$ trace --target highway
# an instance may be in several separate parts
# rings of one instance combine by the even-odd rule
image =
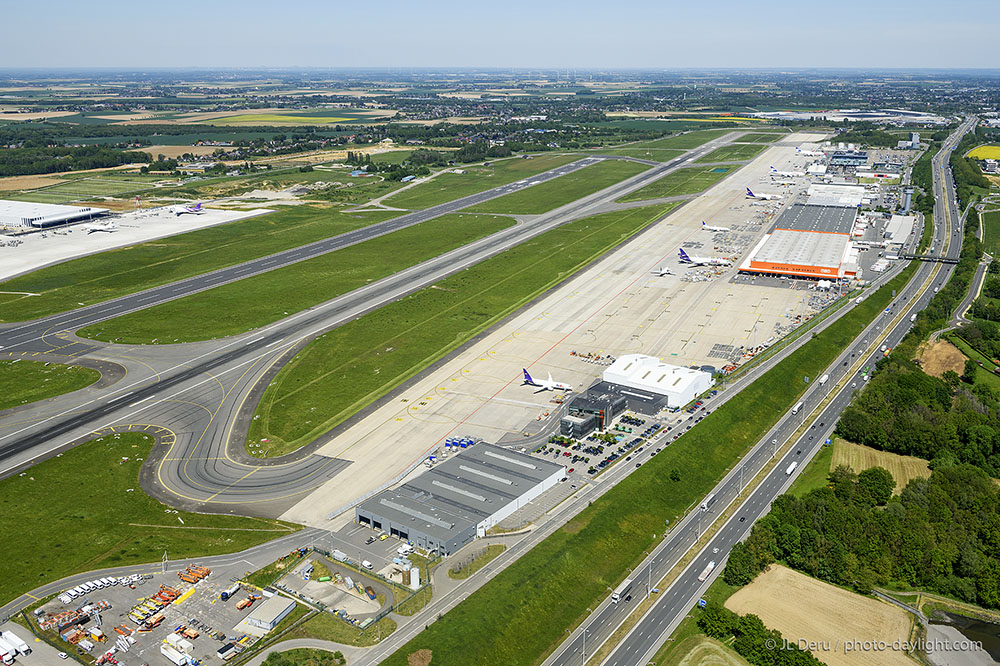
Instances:
[[[144,490],[178,508],[276,517],[307,494],[344,470],[349,462],[312,454],[314,446],[280,459],[252,459],[243,450],[242,432],[259,396],[259,389],[296,350],[318,335],[560,225],[585,216],[731,140],[731,133],[596,193],[405,270],[253,332],[220,340],[180,345],[128,346],[96,343],[71,336],[77,328],[329,252],[575,171],[601,160],[591,156],[521,181],[285,252],[85,308],[0,330],[2,352],[72,354],[117,361],[129,370],[126,379],[104,390],[78,392],[26,407],[0,419],[0,476],[8,475],[90,437],[92,433],[113,425],[156,424],[161,441],[169,442],[143,470]]]
[[[725,559],[734,544],[746,536],[754,522],[766,513],[775,497],[783,493],[832,432],[841,411],[864,383],[860,376],[866,367],[874,367],[883,346],[894,347],[911,328],[910,316],[925,307],[939,285],[955,270],[953,264],[921,263],[915,275],[896,298],[890,311],[877,317],[827,369],[830,379],[824,386],[813,382],[802,398],[803,408],[797,413],[788,413],[743,459],[712,492],[703,511],[696,509],[667,534],[663,542],[628,576],[633,579],[631,603],[613,603],[607,597],[578,628],[543,664],[547,665],[572,666],[585,663],[587,650],[591,656],[618,628],[634,608],[635,601],[645,596],[698,541],[700,534],[740,496],[745,486],[810,418],[813,423],[795,441],[755,490],[749,493],[732,516],[668,588],[658,594],[657,601],[602,663],[617,666],[639,666],[648,662],[724,567]],[[951,187],[945,197],[946,167],[949,153],[973,124],[970,120],[950,137],[933,160],[936,206],[933,243],[942,255],[948,251],[951,239],[961,239],[960,220]],[[713,574],[702,583],[696,579],[711,561],[716,563]],[[792,462],[798,464],[791,474],[785,474]]]

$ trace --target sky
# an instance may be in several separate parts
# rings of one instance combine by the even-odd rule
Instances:
[[[780,0],[736,1],[617,0],[465,2],[378,0],[374,1],[288,0],[265,2],[258,0],[172,0],[168,2],[45,0],[33,3],[4,3],[4,38],[0,43],[0,68],[108,67],[112,68],[403,67],[601,68],[797,68],[820,67],[881,68],[1000,68],[1000,53],[997,49],[1000,21],[997,0],[825,0],[820,2]]]

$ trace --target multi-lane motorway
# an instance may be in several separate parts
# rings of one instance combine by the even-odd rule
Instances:
[[[730,141],[733,134],[710,142],[601,191],[410,268],[248,334],[206,343],[136,347],[93,343],[71,336],[75,329],[202,290],[314,257],[556,178],[595,163],[603,158],[587,157],[536,176],[301,247],[78,310],[0,329],[0,351],[7,353],[35,353],[72,347],[76,354],[120,361],[129,370],[126,379],[105,390],[78,392],[20,410],[0,421],[0,476],[10,474],[109,425],[154,424],[170,430],[163,437],[171,447],[143,472],[145,490],[172,504],[186,508],[275,516],[343,470],[348,462],[311,454],[311,448],[285,459],[268,461],[250,458],[243,451],[236,427],[252,409],[252,392],[296,348],[321,333],[426,286],[548,230],[587,215]]]
[[[953,264],[922,264],[914,277],[895,299],[891,308],[872,322],[849,348],[844,350],[829,368],[830,379],[824,386],[814,382],[802,398],[803,406],[796,414],[788,413],[715,488],[705,510],[696,510],[668,533],[662,544],[632,572],[632,602],[613,603],[608,597],[544,664],[566,666],[581,664],[618,629],[640,599],[697,543],[709,524],[742,495],[746,494],[738,509],[666,590],[657,594],[657,601],[602,663],[618,666],[638,666],[648,662],[723,568],[726,556],[734,544],[746,535],[755,521],[767,512],[773,499],[783,492],[830,435],[840,414],[863,384],[861,373],[882,355],[882,346],[894,347],[911,328],[910,315],[924,308],[939,286],[952,274]],[[961,225],[946,167],[951,150],[975,123],[970,120],[950,137],[933,160],[936,206],[933,242],[938,254],[957,256]],[[812,425],[799,435],[788,450],[754,490],[745,492],[746,485],[801,428],[811,421]],[[697,578],[710,562],[716,562],[714,573],[701,583]],[[791,474],[786,473],[792,463],[798,463]]]

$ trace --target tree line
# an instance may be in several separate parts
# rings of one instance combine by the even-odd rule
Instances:
[[[149,162],[152,158],[148,153],[135,151],[126,151],[94,145],[96,146],[66,147],[59,146],[28,148],[0,149],[0,177],[39,174],[112,167],[137,162]]]
[[[791,640],[786,648],[783,637],[778,630],[769,630],[758,616],[751,614],[740,616],[717,601],[709,601],[697,620],[698,626],[708,635],[723,641],[733,639],[732,648],[753,666],[819,666],[823,663],[810,653],[799,648]]]

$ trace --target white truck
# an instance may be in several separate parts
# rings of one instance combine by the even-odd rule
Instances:
[[[4,664],[13,664],[16,653],[16,649],[11,645],[2,639],[0,639],[0,661]]]
[[[796,462],[792,462],[787,468],[785,473],[790,476],[794,471],[797,467],[798,463]]]
[[[915,322],[917,315],[916,313],[915,313],[910,316],[910,323]]]
[[[818,384],[821,385],[825,384],[829,379],[829,374],[825,374],[819,379]]]
[[[699,582],[704,582],[715,568],[716,564],[714,561],[710,561],[708,565],[704,569],[699,576],[698,579]]]
[[[3,631],[0,636],[3,640],[13,646],[19,655],[28,655],[32,651],[28,643],[27,643],[11,631]]]
[[[612,602],[616,604],[620,601],[628,597],[632,589],[633,579],[629,578],[624,581],[612,595],[611,598]]]

